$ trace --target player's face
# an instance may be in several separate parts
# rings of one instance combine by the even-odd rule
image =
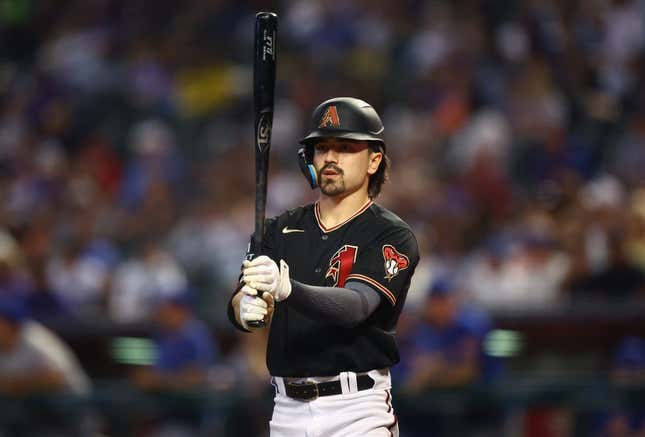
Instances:
[[[370,175],[376,172],[382,158],[382,154],[370,150],[367,141],[354,141],[332,138],[321,141],[314,146],[314,164],[318,172],[318,180],[321,192],[328,196],[346,195],[361,189],[367,190]]]

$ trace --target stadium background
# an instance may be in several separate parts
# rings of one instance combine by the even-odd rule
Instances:
[[[279,13],[278,74],[268,206],[270,215],[315,198],[296,168],[295,152],[313,107],[326,98],[345,95],[364,98],[381,113],[393,171],[379,201],[402,216],[415,230],[423,253],[401,326],[401,337],[413,336],[433,282],[449,274],[458,278],[459,305],[478,308],[493,326],[482,337],[482,355],[497,369],[489,377],[454,387],[427,387],[416,394],[396,393],[395,407],[402,418],[401,435],[634,436],[643,434],[645,363],[645,70],[645,2],[638,0],[546,1],[293,0],[289,1],[1,0],[0,11],[0,292],[25,296],[42,292],[63,303],[59,309],[36,307],[31,315],[52,328],[75,352],[94,384],[90,398],[72,403],[63,395],[56,401],[73,409],[91,403],[106,435],[151,435],[150,418],[170,404],[206,410],[208,435],[260,435],[272,403],[263,363],[263,336],[239,336],[225,320],[225,309],[252,226],[253,185],[251,67],[254,12],[271,9]],[[140,393],[127,381],[129,367],[149,363],[154,355],[151,319],[158,298],[189,289],[195,314],[208,324],[219,353],[203,392],[153,396]]]

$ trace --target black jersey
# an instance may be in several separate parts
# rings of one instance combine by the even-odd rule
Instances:
[[[352,282],[359,282],[369,286],[381,295],[381,302],[375,311],[361,324],[353,328],[335,326],[310,319],[289,305],[289,299],[277,303],[270,330],[267,354],[267,364],[271,375],[298,377],[335,375],[343,371],[359,372],[390,367],[400,360],[394,336],[396,324],[404,304],[412,275],[419,259],[417,242],[409,226],[393,213],[370,201],[346,221],[331,228],[326,228],[320,221],[317,203],[294,209],[267,221],[264,253],[278,263],[281,258],[290,266],[290,278],[308,285],[344,287]]]

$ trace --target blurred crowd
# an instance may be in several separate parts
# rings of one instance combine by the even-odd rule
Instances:
[[[421,259],[406,306],[412,320],[422,320],[428,295],[446,275],[455,278],[462,298],[486,311],[543,310],[572,302],[641,302],[645,300],[645,25],[644,0],[539,1],[475,0],[444,1],[326,0],[171,1],[77,0],[6,0],[0,14],[0,293],[24,299],[30,317],[47,325],[62,320],[98,320],[127,324],[149,321],[162,303],[190,294],[192,312],[209,324],[214,341],[231,334],[224,313],[253,225],[254,200],[252,93],[253,18],[256,11],[270,8],[279,14],[277,87],[268,203],[269,215],[315,199],[296,166],[295,153],[313,108],[326,98],[347,95],[368,100],[382,116],[392,171],[379,201],[410,223],[420,241]],[[483,332],[464,328],[455,336],[465,339],[463,376],[473,375],[470,365]],[[428,349],[444,341],[411,327],[403,341]],[[247,367],[262,378],[262,353]],[[224,349],[223,357],[235,362],[238,352]],[[203,360],[218,355],[204,350]],[[416,375],[431,382],[432,374]]]

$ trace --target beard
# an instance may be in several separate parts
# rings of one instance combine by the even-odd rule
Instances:
[[[333,165],[329,165],[322,168],[319,172],[318,177],[319,182],[320,180],[319,186],[322,193],[328,196],[334,196],[343,193],[345,190],[345,183],[343,177],[343,173],[341,169]],[[323,172],[328,169],[332,169],[338,173],[335,177],[331,177],[323,175]]]

